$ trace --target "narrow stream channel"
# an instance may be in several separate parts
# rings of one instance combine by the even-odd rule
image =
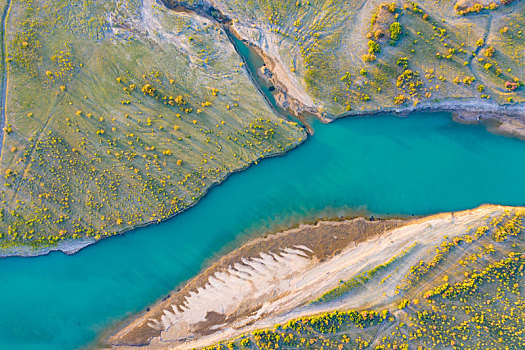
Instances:
[[[272,110],[286,119],[292,121],[296,122],[304,127],[310,134],[313,130],[305,121],[307,116],[301,117],[296,116],[278,105],[276,101],[276,96],[278,92],[277,88],[260,76],[259,72],[265,64],[264,60],[257,51],[247,43],[237,37],[232,28],[232,21],[226,16],[216,9],[207,4],[203,3],[193,6],[171,0],[161,0],[166,7],[174,11],[185,12],[191,12],[203,17],[215,23],[224,31],[235,50],[241,58],[245,65],[246,70],[255,87],[261,94],[264,99]]]

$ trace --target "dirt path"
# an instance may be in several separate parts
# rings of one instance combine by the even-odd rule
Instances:
[[[2,65],[2,79],[0,89],[1,93],[0,102],[0,160],[2,155],[4,136],[4,129],[6,125],[6,115],[5,111],[7,98],[8,73],[7,66],[7,60],[6,53],[7,49],[6,40],[6,24],[10,9],[12,0],[7,0],[6,5],[2,14],[1,25],[2,29],[1,36],[2,45],[1,46],[1,51],[3,60]]]
[[[36,147],[48,125],[55,115],[55,112],[60,103],[67,94],[61,94],[57,99],[54,104],[44,123],[43,123],[37,136],[34,142],[30,145],[29,150],[29,155],[28,160],[24,163],[24,167],[21,173],[22,176],[18,177],[17,181],[13,189],[9,202],[13,201],[17,193],[21,183],[24,178],[29,167],[30,161],[33,157]],[[80,72],[88,66],[90,62],[96,57],[96,55],[92,55],[83,67],[79,68],[75,74],[80,74]],[[67,89],[67,85],[71,83],[66,83],[65,85]]]

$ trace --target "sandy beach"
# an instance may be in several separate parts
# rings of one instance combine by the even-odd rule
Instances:
[[[116,348],[145,346],[149,349],[173,348],[185,349],[209,345],[256,329],[268,327],[298,317],[336,309],[340,310],[385,305],[395,297],[394,290],[412,264],[428,255],[429,251],[446,236],[451,238],[464,234],[473,228],[486,224],[490,219],[517,208],[489,205],[485,205],[475,209],[453,213],[444,213],[411,220],[389,220],[371,221],[361,218],[339,222],[321,222],[315,225],[305,225],[267,237],[253,240],[224,257],[190,281],[182,288],[119,331],[108,341]],[[339,284],[339,283],[385,262],[414,244],[419,242],[404,259],[397,271],[387,282],[329,303],[313,304],[309,302]]]

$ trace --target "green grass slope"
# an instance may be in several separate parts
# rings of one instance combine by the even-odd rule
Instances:
[[[320,110],[332,116],[434,104],[438,102],[457,100],[491,102],[495,105],[509,105],[524,101],[525,93],[522,84],[525,80],[523,27],[525,23],[525,4],[520,1],[494,1],[493,5],[475,1],[399,1],[385,2],[373,0],[333,0],[329,1],[313,0],[286,1],[270,0],[217,0],[213,4],[234,20],[234,25],[247,40],[267,51],[272,58],[281,62],[288,76],[294,77]]]
[[[225,34],[216,26],[200,17],[170,12],[149,1],[113,1],[13,0],[7,21],[6,44],[8,78],[6,124],[0,164],[0,247],[7,249],[20,246],[43,247],[70,239],[92,238],[99,239],[135,227],[168,218],[195,203],[213,184],[217,184],[232,172],[240,170],[262,158],[282,153],[298,145],[307,136],[301,128],[280,118],[267,105],[253,85]]]

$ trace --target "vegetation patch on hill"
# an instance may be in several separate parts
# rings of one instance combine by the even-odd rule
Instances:
[[[6,71],[8,75],[6,121],[0,166],[0,248],[51,246],[63,241],[88,237],[99,239],[139,226],[166,219],[194,204],[212,186],[222,181],[230,173],[241,170],[265,157],[281,154],[301,143],[307,136],[301,127],[282,118],[273,112],[254,86],[226,35],[219,27],[199,16],[176,13],[147,1],[78,1],[48,0],[26,1],[12,0],[6,21]]]

